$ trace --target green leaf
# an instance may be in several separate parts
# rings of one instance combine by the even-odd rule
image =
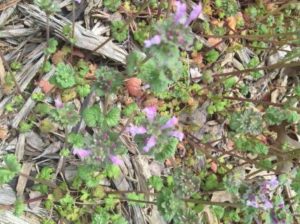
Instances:
[[[163,161],[169,158],[174,156],[177,148],[178,142],[178,140],[176,138],[172,137],[170,137],[167,142],[163,145],[161,146],[161,150],[159,152],[155,152],[155,158],[160,161]]]
[[[145,203],[130,201],[131,200],[145,200],[144,195],[142,194],[133,193],[129,193],[128,195],[127,193],[127,198],[130,199],[128,202],[130,205],[138,205],[142,207],[146,206],[145,205]]]
[[[56,52],[58,43],[56,39],[52,38],[50,38],[48,42],[48,48],[46,50],[47,54],[52,54]]]
[[[103,2],[105,7],[109,10],[109,11],[114,12],[118,9],[121,4],[121,1],[119,0],[104,0]]]
[[[13,154],[9,154],[4,157],[4,161],[6,165],[7,168],[12,172],[16,173],[20,171],[21,170],[21,166],[19,162],[17,160],[15,155]]]
[[[111,28],[112,35],[115,40],[119,42],[122,42],[128,38],[128,26],[124,21],[120,20],[114,20],[116,21],[112,21]]]
[[[116,205],[119,201],[119,199],[117,199],[115,195],[111,195],[111,193],[109,196],[104,199],[105,203],[105,208],[110,210],[114,209]]]
[[[83,85],[81,85],[76,87],[76,91],[81,98],[82,96],[82,98],[87,96],[90,92],[91,91],[90,86],[91,85],[85,84]]]
[[[210,175],[206,178],[204,186],[203,186],[205,190],[213,190],[217,188],[218,188],[219,185],[217,177],[215,174],[212,174]]]
[[[132,103],[128,105],[124,108],[124,109],[123,111],[124,115],[128,117],[132,115],[134,113],[138,111],[138,105],[136,103]]]
[[[70,88],[76,84],[75,79],[75,72],[72,66],[68,64],[60,63],[59,62],[56,68],[55,75],[50,78],[50,83],[51,83],[62,89]]]
[[[298,196],[300,195],[300,169],[298,169],[295,177],[292,182],[291,186]]]
[[[103,124],[103,120],[104,120],[102,112],[100,110],[99,106],[95,105],[85,109],[83,112],[83,118],[87,126],[92,127],[97,127],[95,126],[99,125]]]
[[[224,83],[224,86],[226,90],[230,89],[237,83],[238,79],[236,76],[235,76],[225,79],[223,83]]]
[[[212,63],[216,61],[217,61],[217,60],[219,57],[219,52],[213,49],[206,53],[205,58],[208,63]]]
[[[16,216],[20,216],[23,215],[25,210],[26,206],[23,200],[19,198],[18,198],[15,203],[14,213]]]
[[[0,185],[7,183],[13,179],[15,175],[15,173],[5,168],[0,168]]]
[[[83,135],[76,133],[70,133],[68,136],[67,140],[68,142],[69,143],[76,147],[80,148],[84,146],[84,140],[85,140]]]
[[[269,107],[266,111],[265,115],[264,113],[264,118],[266,122],[270,125],[278,125],[282,123],[285,119],[285,116],[281,109],[274,107]]]
[[[108,178],[113,178],[111,179],[117,178],[120,174],[121,173],[120,169],[117,165],[111,164],[110,164],[106,167],[105,172],[105,173]]]
[[[231,129],[238,133],[248,133],[253,135],[257,135],[261,133],[262,131],[263,125],[262,115],[261,117],[260,113],[256,112],[251,109],[246,109],[246,110],[239,112],[237,112],[233,113],[230,119],[230,123],[229,124]]]
[[[219,221],[220,220],[223,218],[225,210],[224,207],[218,206],[212,206],[212,209],[216,215]]]
[[[148,181],[151,186],[157,191],[160,191],[163,187],[164,185],[162,180],[161,177],[157,176],[151,176]]]
[[[106,116],[105,119],[106,122],[109,127],[113,127],[117,125],[119,123],[120,117],[121,112],[119,108],[115,107],[111,109]]]

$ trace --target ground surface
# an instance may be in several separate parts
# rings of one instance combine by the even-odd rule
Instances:
[[[299,223],[300,172],[299,167],[299,124],[300,72],[299,49],[300,4],[295,1],[270,1],[206,0],[201,3],[194,1],[150,1],[88,0],[28,1],[6,0],[0,2],[0,144],[0,204],[1,210],[0,223],[134,223],[138,224],[179,223]]]

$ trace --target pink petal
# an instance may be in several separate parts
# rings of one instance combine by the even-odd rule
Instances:
[[[192,11],[189,16],[185,24],[187,27],[193,20],[197,19],[200,14],[202,10],[202,8],[201,4],[199,5],[194,6]]]
[[[157,112],[156,107],[154,106],[150,106],[152,107],[147,107],[143,109],[143,111],[146,115],[148,120],[151,122],[153,121],[156,116]]]
[[[115,155],[111,155],[109,156],[111,161],[112,161],[113,164],[117,165],[121,165],[123,161],[117,156]]]
[[[165,123],[162,127],[161,125],[161,130],[175,127],[176,124],[177,126],[178,120],[175,116],[173,117],[166,122],[166,125]]]
[[[78,156],[80,159],[84,159],[89,156],[91,155],[91,151],[89,150],[78,148],[74,148],[73,150],[73,154]]]
[[[63,102],[62,102],[60,97],[57,97],[54,101],[56,109],[57,108],[63,108],[64,106]]]
[[[184,3],[179,2],[181,1],[176,1],[176,11],[174,17],[174,22],[178,24],[178,23],[182,23],[182,18],[184,18],[186,14],[186,4]]]
[[[126,128],[126,131],[130,133],[133,137],[137,134],[144,134],[148,131],[147,130],[145,127],[141,126],[139,126],[131,125],[131,126]]]
[[[176,138],[180,141],[182,141],[184,137],[184,134],[180,131],[170,131],[168,134],[171,136]]]
[[[153,45],[157,45],[161,43],[161,37],[160,35],[157,35],[153,36],[153,37],[149,39],[144,41],[144,44],[145,48],[148,48],[152,46]]]
[[[150,152],[148,151],[156,145],[156,137],[152,135],[150,138],[149,137],[146,144],[143,148],[143,150],[146,152]]]

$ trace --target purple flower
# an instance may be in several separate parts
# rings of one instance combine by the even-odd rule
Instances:
[[[193,20],[197,19],[200,14],[202,10],[202,6],[201,5],[198,5],[194,6],[192,11],[189,16],[186,22],[185,21],[185,26],[188,26]]]
[[[266,210],[273,208],[273,205],[269,199],[265,199],[267,200],[264,200],[264,207],[262,207]]]
[[[121,165],[123,161],[117,156],[115,155],[110,155],[109,157],[113,164],[117,165]]]
[[[267,195],[260,195],[260,197],[259,197],[261,201],[263,204],[263,205],[260,206],[265,210],[267,210],[273,208],[273,204],[272,203],[266,196]]]
[[[174,116],[166,122],[166,125],[165,123],[162,127],[161,125],[161,130],[176,127],[174,126],[178,123],[178,119]]]
[[[270,188],[270,189],[274,190],[279,184],[278,180],[277,180],[276,176],[274,176],[267,182]]]
[[[55,107],[59,109],[64,107],[64,106],[63,102],[62,102],[60,97],[58,97],[54,100],[55,106]]]
[[[143,150],[146,152],[150,152],[148,151],[156,145],[156,137],[152,135],[149,139],[148,137],[148,139],[145,146],[144,145]]]
[[[144,41],[144,44],[145,48],[148,48],[152,46],[153,45],[157,45],[161,43],[161,37],[160,35],[157,35],[153,36],[153,37],[149,39]]]
[[[179,2],[181,1],[176,1],[176,11],[174,17],[174,21],[176,24],[183,23],[182,18],[184,18],[186,14],[186,4],[184,3]]]
[[[73,154],[78,156],[80,159],[84,159],[89,156],[91,155],[91,151],[86,149],[78,148],[74,148],[73,150]]]
[[[256,199],[255,195],[252,194],[248,196],[248,200],[246,201],[246,205],[251,207],[258,208],[259,206]]]
[[[81,2],[81,0],[75,0],[75,3],[76,1],[79,5]]]
[[[275,176],[273,177],[269,180],[265,180],[264,183],[263,181],[260,187],[260,191],[265,194],[269,193],[271,191],[275,190],[276,188],[279,184],[279,183],[276,177]]]
[[[176,138],[180,141],[182,141],[184,137],[184,134],[180,131],[171,131],[167,133],[169,134],[169,135]]]
[[[157,111],[155,106],[149,106],[151,107],[147,107],[143,109],[143,112],[146,114],[148,121],[153,122],[154,118],[156,117]]]
[[[141,126],[129,125],[131,126],[126,128],[126,129],[133,137],[137,134],[144,134],[148,131],[147,130],[145,127]]]

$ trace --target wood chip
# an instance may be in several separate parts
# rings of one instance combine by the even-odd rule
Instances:
[[[18,196],[22,196],[23,194],[28,180],[26,176],[20,175],[18,179],[18,182],[16,187],[17,195]],[[24,162],[21,169],[21,173],[22,173],[29,176],[31,171],[31,169],[33,165],[33,163],[31,162]]]
[[[23,158],[24,154],[25,144],[26,134],[22,133],[20,133],[18,139],[18,141],[16,147],[15,154],[18,161],[21,161]]]
[[[0,204],[3,205],[11,205],[15,203],[16,199],[16,195],[14,191],[9,185],[5,184],[0,187]]]

